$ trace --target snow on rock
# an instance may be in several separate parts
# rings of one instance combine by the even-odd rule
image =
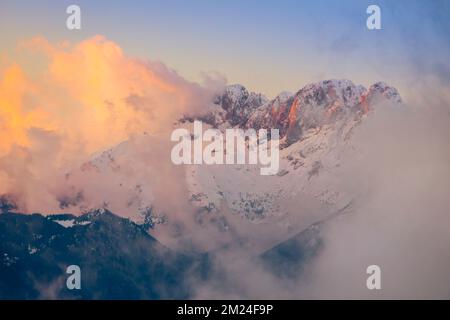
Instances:
[[[307,85],[301,89],[294,95],[287,93],[282,93],[274,99],[258,108],[249,118],[245,126],[247,128],[276,128],[280,130],[280,136],[285,138],[288,145],[297,141],[302,137],[303,132],[311,128],[319,127],[347,116],[359,116],[368,112],[370,108],[377,103],[383,100],[398,104],[401,103],[401,98],[396,89],[380,82],[373,85],[368,90],[360,85],[356,85],[352,82],[348,80],[337,80],[333,79]]]
[[[75,224],[75,220],[73,219],[69,220],[52,220],[55,222],[66,228],[69,228],[74,226]]]
[[[60,220],[54,219],[53,222],[57,223],[65,228],[70,228],[76,226],[81,226],[88,225],[92,222],[90,221],[85,220],[83,221],[78,221],[74,219],[62,220]]]
[[[396,88],[390,86],[383,82],[378,82],[373,84],[365,94],[365,99],[367,103],[372,104],[377,103],[384,100],[390,101],[396,104],[401,104],[402,102],[401,97]]]
[[[289,92],[284,92],[279,94],[276,98],[260,107],[251,115],[245,126],[247,128],[252,128],[258,130],[262,128],[276,128],[280,130],[280,136],[282,137],[286,134],[288,123],[288,117],[290,109],[294,99],[294,95]]]
[[[252,113],[256,109],[268,101],[268,100],[264,95],[252,92],[249,93],[245,87],[239,84],[226,86],[224,93],[217,98],[216,104],[220,105],[221,108],[226,111],[225,118],[224,120],[228,121],[232,126],[245,124]]]
[[[105,207],[140,224],[145,224],[148,220],[162,222],[148,230],[158,238],[163,236],[176,237],[182,232],[195,234],[192,224],[186,223],[180,227],[179,216],[193,215],[189,217],[198,228],[211,228],[210,239],[226,238],[228,242],[237,238],[267,246],[330,216],[350,206],[356,194],[347,193],[341,183],[341,167],[346,157],[358,157],[358,151],[353,144],[352,133],[379,100],[401,104],[401,99],[396,89],[383,83],[375,83],[368,90],[347,80],[326,80],[303,87],[295,94],[284,92],[269,102],[262,94],[250,93],[241,85],[228,86],[215,102],[216,111],[209,125],[223,130],[229,127],[279,129],[285,143],[280,153],[279,175],[261,176],[259,165],[186,165],[173,168],[166,165],[170,158],[170,151],[162,147],[168,145],[169,136],[139,136],[97,155],[78,169],[68,173],[67,180],[73,185],[74,197],[82,186],[84,196],[68,203],[82,211],[94,207]],[[180,213],[176,204],[185,200],[194,210],[184,210]],[[72,220],[57,222],[66,227],[76,225]],[[176,124],[189,128],[194,118]],[[161,203],[175,206],[162,208]],[[97,190],[108,190],[99,194]],[[175,190],[166,190],[169,186]]]

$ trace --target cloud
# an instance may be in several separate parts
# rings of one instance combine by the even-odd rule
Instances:
[[[184,178],[184,172],[174,168],[169,159],[168,132],[181,114],[201,112],[225,83],[219,76],[207,77],[203,85],[187,81],[162,63],[145,61],[126,56],[118,45],[99,35],[76,44],[64,43],[52,44],[42,37],[21,44],[20,49],[33,57],[45,57],[36,74],[20,64],[4,58],[0,59],[0,195],[7,194],[17,200],[20,211],[27,213],[36,211],[49,212],[60,211],[60,199],[75,201],[81,199],[91,206],[101,205],[105,193],[119,214],[127,211],[128,194],[120,184],[120,175],[99,175],[93,166],[86,176],[71,175],[71,184],[66,184],[65,168],[76,167],[94,152],[99,152],[126,140],[129,154],[135,161],[127,168],[128,157],[118,158],[109,170],[114,170],[115,166],[127,167],[123,174],[143,183],[141,192],[148,192],[162,212],[171,212],[176,221],[177,232],[192,232],[182,239],[188,242],[191,235],[198,237],[196,245],[217,240],[203,229],[192,227],[192,210],[184,197],[187,193],[180,181]],[[449,224],[450,155],[448,145],[450,133],[450,98],[446,70],[414,78],[409,84],[407,107],[401,110],[380,105],[355,132],[353,138],[361,155],[358,159],[351,157],[342,162],[342,189],[359,194],[350,214],[327,222],[322,231],[324,246],[318,257],[312,260],[300,278],[285,282],[256,262],[245,258],[253,254],[236,244],[216,257],[214,264],[216,279],[194,285],[193,290],[198,297],[267,298],[449,298],[450,259],[448,247],[450,241]],[[382,272],[382,291],[370,291],[365,287],[366,267],[371,264],[380,265]],[[156,186],[156,189],[146,189],[145,185]],[[140,136],[144,132],[150,133],[151,137]]]
[[[432,98],[442,89],[425,87],[417,94],[422,98],[410,102],[401,108],[385,105],[378,105],[353,133],[352,139],[357,153],[348,154],[341,162],[342,171],[337,172],[343,191],[355,195],[351,208],[346,214],[332,218],[321,224],[320,231],[321,246],[317,253],[299,266],[293,264],[289,267],[295,276],[264,268],[260,260],[250,258],[254,253],[246,251],[239,246],[217,253],[213,266],[212,276],[206,281],[192,280],[194,296],[198,298],[269,299],[447,299],[450,295],[450,253],[448,249],[450,242],[450,200],[447,193],[450,188],[450,150],[448,146],[450,127],[449,100]],[[378,265],[381,269],[381,290],[369,290],[366,286],[368,265]],[[290,251],[288,255],[301,257],[305,252]],[[271,261],[275,265],[280,265],[284,261]]]
[[[411,103],[408,110],[399,111],[387,108],[379,108],[358,130],[355,136],[363,157],[358,161],[347,159],[347,175],[342,177],[348,186],[353,185],[364,191],[358,200],[353,213],[327,224],[324,233],[325,249],[311,267],[311,281],[306,291],[311,297],[332,298],[449,298],[450,256],[448,249],[450,242],[450,223],[448,191],[450,187],[450,152],[447,139],[450,135],[450,118],[447,113],[447,105],[429,104],[425,107]],[[372,264],[380,265],[382,273],[382,289],[371,291],[366,288],[365,283],[367,276],[365,269]],[[421,92],[427,96],[432,92]]]
[[[70,167],[88,158],[92,153],[106,149],[141,133],[159,134],[170,130],[173,124],[182,114],[200,113],[226,81],[218,75],[211,75],[205,79],[205,85],[188,81],[160,62],[146,61],[128,57],[117,44],[99,35],[75,44],[65,42],[54,44],[41,37],[21,42],[18,47],[20,53],[27,55],[28,59],[24,65],[5,59],[0,70],[0,128],[1,132],[0,149],[0,194],[20,192],[21,204],[20,209],[26,212],[45,209],[56,210],[54,206],[46,207],[31,199],[38,197],[46,199],[42,194],[49,193],[58,188],[57,176],[61,175],[61,169]]]

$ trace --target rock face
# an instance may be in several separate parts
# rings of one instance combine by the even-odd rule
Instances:
[[[269,102],[263,95],[249,92],[241,85],[229,86],[211,102],[210,113],[184,119],[175,125],[189,127],[196,118],[220,130],[229,128],[280,129],[281,140],[279,171],[275,176],[261,177],[258,166],[241,165],[205,166],[188,165],[169,168],[170,161],[160,161],[170,158],[170,145],[168,136],[143,135],[124,142],[111,149],[98,154],[79,168],[74,169],[65,177],[71,194],[60,196],[61,209],[71,212],[84,212],[93,208],[104,207],[130,218],[136,223],[147,226],[150,233],[158,237],[169,235],[169,242],[175,234],[177,243],[198,242],[189,237],[200,235],[200,231],[179,232],[180,224],[202,229],[212,228],[212,232],[219,231],[222,245],[234,239],[236,234],[249,232],[240,219],[253,224],[265,223],[270,226],[272,234],[285,234],[287,228],[300,230],[346,206],[355,195],[345,193],[340,184],[339,174],[346,155],[353,155],[355,149],[351,138],[354,130],[378,103],[402,103],[396,88],[378,82],[367,89],[348,80],[327,80],[305,86],[295,93],[284,92]],[[161,208],[161,202],[167,203],[166,194],[159,191],[166,189],[159,184],[165,180],[178,181],[177,187],[171,190],[170,196],[175,198],[172,203],[182,199],[193,213],[176,214],[172,208]],[[255,226],[255,237],[258,243],[263,243],[267,230]],[[311,214],[298,211],[297,201],[309,204]],[[195,221],[177,221],[181,218]]]
[[[213,263],[215,253],[206,254],[180,253],[165,247],[136,224],[105,210],[97,210],[78,217],[68,214],[44,216],[40,214],[29,215],[7,212],[0,214],[0,300],[60,299],[107,300],[124,299],[195,299],[196,286],[226,278],[226,274]],[[268,271],[281,278],[295,278],[300,275],[303,267],[320,249],[319,229],[314,226],[289,240],[254,258],[264,265]],[[81,290],[69,290],[66,285],[67,274],[65,269],[70,265],[79,265],[81,273]]]
[[[246,88],[241,85],[237,84],[233,85],[227,86],[224,93],[216,99],[216,104],[221,105],[219,106],[226,111],[224,120],[229,122],[233,126],[237,125],[242,127],[247,121],[251,114],[259,107],[268,101],[264,95],[251,92],[249,93]]]
[[[288,143],[292,143],[298,140],[303,132],[311,128],[318,127],[330,122],[349,113],[358,108],[365,90],[362,86],[355,86],[351,81],[345,80],[328,80],[314,84],[308,85],[300,90],[296,95],[290,109],[287,133],[287,139]]]
[[[261,225],[270,225],[272,235],[287,229],[302,230],[312,224],[333,215],[343,209],[350,210],[352,201],[358,196],[347,192],[343,187],[340,177],[345,175],[345,159],[358,157],[358,146],[354,145],[352,137],[355,130],[378,104],[398,105],[402,101],[396,89],[383,83],[377,83],[367,89],[348,80],[327,80],[307,85],[294,94],[285,92],[256,108],[252,107],[247,122],[232,122],[224,120],[218,128],[238,127],[246,129],[279,129],[281,138],[280,167],[277,176],[261,177],[257,168],[250,166],[188,166],[186,170],[186,184],[195,206],[209,209],[202,211],[202,216],[215,216],[223,222],[227,229],[240,234],[240,221],[233,221],[235,215],[260,226],[251,235],[246,227],[245,236],[253,237],[259,243],[263,243],[265,232]],[[227,114],[232,108],[218,104],[225,113],[224,119],[232,119],[232,115]],[[299,213],[299,202],[302,209]]]
[[[387,102],[387,103],[398,104],[402,103],[401,97],[396,89],[382,82],[377,82],[367,89],[361,85],[356,85],[349,80],[342,79],[340,80],[332,79],[306,85],[296,93],[283,92],[272,100],[268,100],[264,95],[252,92],[248,92],[246,88],[238,84],[227,86],[222,94],[217,96],[214,104],[219,107],[212,112],[200,116],[187,118],[183,117],[181,122],[198,119],[215,127],[225,128],[230,127],[237,127],[247,129],[279,129],[280,137],[284,139],[285,145],[289,145],[299,140],[304,132],[310,129],[319,127],[345,117],[358,117],[369,112],[375,104]]]
[[[246,124],[246,128],[252,128],[257,130],[261,128],[276,128],[280,130],[280,136],[283,137],[285,136],[288,128],[289,122],[289,113],[292,105],[294,101],[294,95],[289,92],[283,92],[271,101],[265,104],[259,108],[253,113],[249,119]]]
[[[387,101],[391,102],[395,104],[401,104],[402,100],[398,92],[395,88],[388,85],[382,82],[377,82],[369,88],[369,89],[362,98],[365,107],[369,107],[375,104],[380,102]]]
[[[241,85],[228,86],[212,103],[210,113],[184,119],[176,124],[188,127],[193,120],[199,119],[220,130],[230,128],[279,129],[283,144],[280,154],[279,173],[272,176],[261,176],[258,165],[172,166],[170,159],[170,141],[167,135],[144,135],[135,137],[98,154],[65,175],[68,190],[61,190],[60,208],[66,212],[90,212],[82,216],[62,215],[50,216],[13,214],[8,212],[16,208],[14,196],[0,196],[0,221],[0,298],[32,299],[37,298],[128,299],[189,298],[189,285],[184,280],[201,279],[208,271],[207,256],[221,249],[238,246],[259,257],[268,270],[281,276],[296,277],[304,262],[312,258],[321,247],[319,223],[351,210],[359,191],[349,190],[341,185],[346,173],[346,160],[358,158],[359,148],[352,138],[355,130],[378,104],[401,104],[401,98],[396,89],[380,82],[366,89],[347,80],[327,80],[305,86],[295,93],[284,92],[270,101],[262,95],[249,92]],[[78,263],[86,273],[83,290],[76,293],[66,291],[64,280],[66,266]],[[188,249],[209,253],[192,255],[181,254],[176,248]],[[114,216],[108,209],[123,217]],[[160,206],[169,202],[172,206]]]
[[[307,131],[308,129],[318,127],[349,115],[356,116],[366,113],[372,108],[375,103],[383,102],[383,100],[395,103],[401,103],[401,99],[396,89],[380,82],[373,85],[368,90],[360,85],[354,85],[350,80],[327,80],[316,83],[307,85],[301,89],[294,95],[287,93],[282,93],[273,100],[265,104],[256,110],[249,119],[245,126],[248,128],[276,128],[280,130],[280,136],[285,137],[288,144],[291,144],[299,140],[303,132]]]

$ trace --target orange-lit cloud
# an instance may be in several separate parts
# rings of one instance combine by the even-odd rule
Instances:
[[[0,193],[23,192],[33,184],[52,175],[56,169],[86,158],[90,154],[115,145],[131,136],[145,132],[154,133],[169,130],[171,126],[182,114],[197,112],[210,101],[215,93],[224,83],[223,79],[214,79],[204,86],[186,80],[160,62],[145,61],[128,57],[117,44],[99,35],[76,44],[65,42],[54,45],[41,36],[19,44],[18,51],[29,59],[22,64],[2,56],[0,70]],[[26,186],[18,182],[26,172]]]

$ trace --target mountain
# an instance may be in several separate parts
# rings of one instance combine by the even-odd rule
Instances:
[[[45,216],[38,214],[29,215],[7,212],[0,215],[0,299],[98,299],[189,299],[195,297],[196,289],[209,282],[226,281],[228,274],[213,262],[220,252],[212,252],[208,254],[182,253],[169,249],[147,234],[143,228],[106,210],[97,210],[77,217],[70,214],[61,214]],[[313,225],[308,229],[254,258],[243,256],[241,260],[251,259],[255,263],[262,264],[267,271],[281,279],[294,279],[300,276],[304,267],[321,249],[321,243],[319,225]],[[67,267],[74,264],[79,266],[81,271],[81,290],[69,290],[66,285],[66,279],[70,276],[66,272]],[[229,263],[236,263],[235,259]]]
[[[344,187],[342,177],[346,175],[345,167],[347,159],[358,159],[359,149],[352,138],[354,132],[376,107],[385,104],[392,107],[402,104],[401,99],[396,89],[383,83],[377,83],[367,89],[348,80],[326,80],[303,87],[295,94],[284,92],[274,99],[263,104],[253,111],[245,124],[238,126],[244,128],[279,128],[282,140],[282,149],[280,153],[280,166],[278,174],[274,176],[260,176],[259,166],[238,165],[216,166],[186,166],[186,182],[193,205],[199,208],[210,208],[202,214],[208,216],[219,216],[230,232],[243,236],[261,250],[265,250],[274,242],[283,241],[286,237],[315,223],[333,215],[343,209],[351,211],[351,203],[358,195]],[[266,234],[272,234],[269,240]]]
[[[349,115],[360,116],[366,113],[377,103],[382,102],[383,99],[394,103],[401,103],[401,99],[396,89],[380,82],[373,85],[368,90],[360,85],[354,85],[350,80],[327,80],[316,83],[310,84],[302,88],[294,95],[287,93],[282,93],[270,102],[263,105],[255,112],[251,116],[246,124],[246,128],[278,128],[282,137],[286,137],[287,143],[290,144],[294,143],[301,138],[302,133],[312,128],[320,127]]]
[[[195,120],[200,120],[205,123],[209,124],[214,127],[231,127],[235,126],[239,127],[243,127],[258,108],[265,104],[269,101],[266,96],[260,93],[250,92],[243,86],[239,84],[227,85],[222,93],[217,94],[212,102],[212,110],[200,115],[190,116],[186,115],[180,118],[180,123],[191,122]]]
[[[290,281],[294,279],[298,279],[303,273],[305,266],[318,254],[319,254],[324,244],[320,234],[322,223],[316,223],[287,240],[262,253],[258,258],[260,262],[262,262],[263,267],[278,278]]]
[[[182,116],[167,133],[137,135],[108,150],[101,151],[78,167],[67,169],[65,184],[56,194],[62,211],[78,215],[23,215],[8,213],[16,208],[13,195],[0,195],[0,212],[9,212],[0,216],[0,295],[6,298],[39,298],[56,296],[66,298],[190,298],[189,282],[193,275],[197,280],[210,274],[210,255],[237,247],[252,259],[260,260],[267,270],[283,277],[297,277],[306,263],[321,249],[320,224],[338,215],[351,212],[362,191],[346,188],[344,177],[348,176],[348,161],[360,158],[361,151],[353,138],[355,130],[379,107],[395,107],[403,104],[396,88],[380,82],[367,89],[348,80],[326,80],[305,86],[295,93],[284,92],[271,100],[240,85],[229,86],[212,101],[206,113],[193,116]],[[194,165],[174,166],[170,160],[170,132],[177,127],[191,129],[195,119],[204,121],[204,128],[280,129],[281,139],[278,175],[260,176],[260,165]],[[86,275],[84,282],[88,289],[77,293],[64,290],[64,268],[71,264],[80,264]],[[201,137],[191,136],[194,141]]]
[[[148,226],[147,231],[168,246],[191,246],[206,252],[239,240],[259,253],[343,209],[350,210],[349,205],[359,195],[343,187],[341,178],[345,173],[346,159],[357,158],[359,151],[352,138],[353,133],[377,105],[388,104],[392,106],[401,104],[401,99],[396,89],[383,83],[377,83],[367,89],[348,80],[326,80],[303,87],[294,94],[286,92],[269,101],[262,95],[248,92],[242,85],[228,86],[213,102],[213,112],[195,117],[183,117],[175,126],[192,129],[193,119],[208,120],[203,127],[214,127],[223,130],[230,128],[279,128],[281,135],[280,166],[277,176],[260,176],[259,165],[242,165],[202,166],[194,165],[172,166],[170,160],[170,145],[168,135],[147,135],[137,136],[95,156],[81,166],[70,171],[66,176],[68,191],[59,198],[63,210],[85,212],[94,208],[104,207],[130,218],[135,223]],[[204,234],[208,234],[213,241],[204,241]]]
[[[207,261],[204,256],[184,253],[177,253],[162,245],[139,226],[128,220],[119,217],[106,210],[97,210],[78,217],[68,214],[44,216],[37,214],[28,215],[12,213],[0,213],[0,299],[146,299],[177,298],[181,299],[189,297],[189,275],[201,279],[207,276]],[[66,268],[70,265],[77,265],[81,268],[82,290],[68,290],[66,286]]]
[[[262,128],[276,128],[280,130],[280,136],[284,137],[286,134],[288,126],[288,119],[289,115],[294,99],[294,94],[287,92],[283,92],[274,99],[266,103],[258,108],[251,116],[245,126],[247,128],[259,129]]]
[[[249,93],[244,86],[238,84],[234,85],[226,86],[224,93],[218,97],[215,103],[219,105],[225,112],[225,116],[224,120],[228,121],[232,126],[239,125],[241,126],[245,124],[252,113],[260,106],[267,103],[268,99],[264,95],[251,92]]]

